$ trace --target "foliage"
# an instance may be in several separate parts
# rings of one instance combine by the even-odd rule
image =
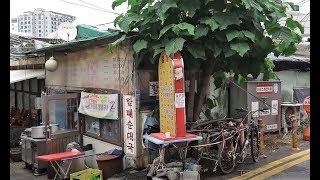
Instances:
[[[301,41],[301,34],[304,30],[300,23],[290,18],[285,17],[288,9],[297,11],[300,7],[292,3],[279,3],[272,0],[115,0],[112,5],[113,9],[127,1],[129,10],[115,19],[115,24],[119,26],[127,37],[132,37],[136,59],[148,59],[152,64],[158,61],[160,53],[165,50],[168,55],[172,57],[175,52],[181,51],[183,57],[187,68],[194,69],[198,69],[205,65],[209,61],[214,61],[214,66],[212,70],[212,74],[219,72],[230,72],[235,74],[235,78],[242,79],[250,73],[255,79],[262,72],[266,73],[265,78],[273,78],[272,73],[272,64],[265,59],[269,53],[273,52],[276,56],[280,55],[291,56],[296,50],[295,44]],[[280,25],[279,20],[283,18],[286,22],[284,26]],[[219,77],[217,81],[222,80]],[[219,86],[220,82],[215,84]]]
[[[211,112],[212,109],[217,106],[218,103],[215,97],[213,99],[209,98],[206,99],[206,107],[205,114],[208,119],[212,119],[213,118]]]

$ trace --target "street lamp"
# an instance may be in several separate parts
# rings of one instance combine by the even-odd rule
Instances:
[[[58,67],[58,63],[52,55],[46,62],[45,65],[45,69],[51,72],[55,71]]]

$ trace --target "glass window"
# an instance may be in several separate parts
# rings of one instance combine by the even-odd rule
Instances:
[[[29,80],[25,80],[24,82],[23,80],[23,89],[24,91],[28,91],[29,93]]]
[[[100,136],[100,123],[98,118],[96,118],[89,116],[85,116],[85,128],[86,132],[94,134],[98,136]]]
[[[15,86],[15,83],[11,83],[13,84],[10,84],[10,89],[14,90]]]
[[[66,104],[65,100],[50,100],[49,102],[48,100],[49,118],[50,123],[54,123],[58,124],[60,128],[66,129],[66,110],[65,106]]]
[[[22,87],[21,82],[17,82],[16,85],[17,90],[22,90]]]
[[[35,101],[36,95],[30,95],[30,109],[35,109]]]
[[[30,80],[31,82],[31,87],[30,88],[31,92],[38,92],[38,80],[35,78],[34,78]]]
[[[10,107],[13,107],[11,106],[15,107],[15,92],[14,91],[10,91]]]
[[[17,92],[17,105],[20,110],[24,109],[23,108],[23,93],[21,92]]]
[[[30,105],[29,98],[29,94],[28,93],[24,93],[24,107],[26,110],[30,110]]]

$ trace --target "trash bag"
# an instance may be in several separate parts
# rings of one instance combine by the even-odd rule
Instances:
[[[119,150],[115,148],[116,149],[112,149],[110,150],[105,152],[106,154],[119,156],[123,157],[125,154],[123,150]]]

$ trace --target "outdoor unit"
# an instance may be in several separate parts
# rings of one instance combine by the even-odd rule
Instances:
[[[296,116],[297,122],[299,126],[300,122],[300,109],[302,106],[302,104],[301,103],[297,103],[283,102],[281,105],[281,128],[283,128],[284,133],[286,133],[288,132],[288,128],[290,128],[292,127],[292,123],[291,120],[290,115],[295,114]]]
[[[239,85],[234,82],[230,82],[230,97],[229,108],[230,116],[234,118],[239,118],[244,117],[245,113],[240,114],[234,109],[239,108],[244,108],[253,111],[260,109],[268,109],[263,112],[257,112],[253,114],[253,117],[256,117],[256,122],[260,117],[265,125],[264,132],[270,132],[279,131],[280,133],[281,127],[281,122],[280,118],[281,112],[281,81],[246,81],[243,85]],[[251,118],[251,115],[249,114],[248,118]]]

